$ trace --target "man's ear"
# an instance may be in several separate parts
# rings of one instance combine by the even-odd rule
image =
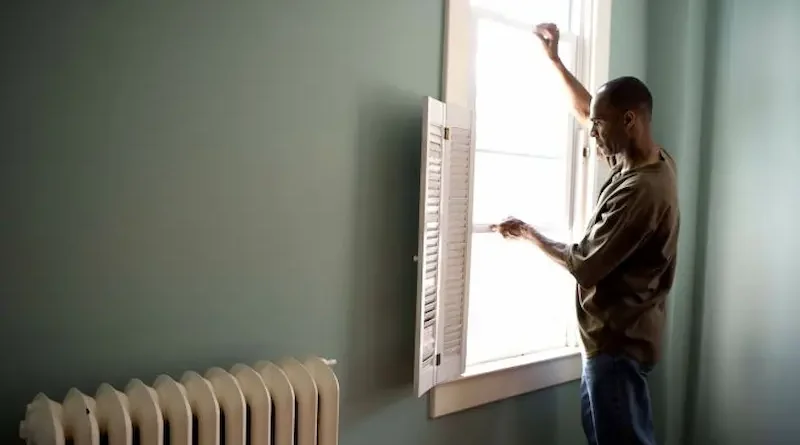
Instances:
[[[636,115],[632,110],[631,112],[630,110],[625,112],[623,116],[623,123],[625,127],[625,128],[629,130],[633,128],[636,119]]]

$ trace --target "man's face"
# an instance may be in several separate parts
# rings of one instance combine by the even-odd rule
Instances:
[[[601,90],[593,99],[590,108],[590,117],[591,127],[590,136],[594,138],[600,151],[603,156],[613,156],[621,153],[627,150],[631,142],[632,137],[630,124],[633,116],[616,109],[609,103],[606,96]]]

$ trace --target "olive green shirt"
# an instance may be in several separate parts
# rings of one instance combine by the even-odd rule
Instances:
[[[601,353],[626,354],[644,364],[655,364],[660,358],[661,341],[666,319],[666,298],[674,282],[680,217],[679,215],[675,164],[671,157],[662,150],[659,162],[623,171],[619,165],[613,168],[610,177],[602,187],[595,212],[590,218],[586,234],[580,242],[569,246],[566,263],[568,269],[577,281],[577,309],[581,338],[588,357]]]

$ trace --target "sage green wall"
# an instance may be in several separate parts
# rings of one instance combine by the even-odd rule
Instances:
[[[797,349],[800,277],[796,260],[800,244],[796,224],[800,216],[798,165],[800,161],[796,140],[800,94],[796,73],[800,70],[800,2],[789,0],[754,2],[746,0],[710,0],[714,20],[709,22],[709,71],[706,81],[705,155],[702,159],[701,204],[706,240],[699,267],[705,278],[697,283],[703,297],[697,304],[698,323],[695,339],[698,343],[693,370],[697,379],[690,406],[692,443],[706,445],[797,444],[800,428],[794,409],[800,396],[797,381],[800,353]],[[753,39],[755,29],[760,37]]]
[[[179,377],[183,370],[311,353],[337,358],[342,381],[343,444],[581,444],[577,384],[567,385],[429,422],[425,402],[411,395],[416,241],[421,96],[439,94],[443,9],[441,0],[268,1],[198,6],[197,2],[4,2],[0,16],[0,123],[2,214],[0,221],[1,294],[0,441],[14,444],[25,404],[40,390],[59,400],[71,385],[91,393],[102,380],[123,386],[132,376],[150,380],[162,371]],[[615,21],[615,42],[626,35],[624,14]],[[634,46],[633,65],[640,64],[642,48]],[[616,53],[614,64],[626,64],[626,57]]]
[[[612,0],[612,7],[611,46],[609,74],[609,78],[624,76],[635,76],[646,82],[647,72],[647,11],[648,4],[647,0]]]

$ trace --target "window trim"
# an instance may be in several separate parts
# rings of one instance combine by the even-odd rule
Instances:
[[[538,390],[570,382],[580,378],[582,365],[581,348],[565,347],[565,348],[496,361],[467,369],[461,378],[434,386],[430,391],[429,414],[432,419],[486,404]],[[467,41],[473,43],[472,22],[470,0],[446,0],[444,45],[443,52],[443,101],[464,107],[471,108],[473,90],[472,45],[457,44]],[[609,78],[610,32],[612,0],[584,0],[589,7],[584,18],[582,35],[589,36],[588,51],[578,59],[579,68],[589,65],[588,89],[593,92]],[[589,150],[588,157],[579,160],[576,166],[588,175],[585,185],[586,207],[580,212],[585,216],[589,214],[602,184],[610,171],[605,162],[598,157],[595,150]],[[576,125],[577,144],[588,145],[587,132]]]
[[[579,348],[565,348],[488,363],[481,366],[482,372],[471,373],[467,372],[462,378],[434,386],[431,391],[429,413],[431,418],[437,418],[490,403],[546,388],[574,381],[580,378],[582,367],[582,356]]]

